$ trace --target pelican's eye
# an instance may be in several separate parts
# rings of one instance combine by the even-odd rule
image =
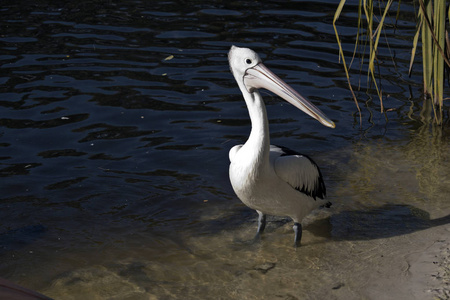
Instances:
[[[246,64],[250,65],[252,62],[252,60],[248,58],[245,60]]]

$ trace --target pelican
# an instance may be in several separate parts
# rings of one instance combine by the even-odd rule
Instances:
[[[251,49],[232,46],[229,52],[228,57],[231,71],[242,93],[249,112],[251,123],[251,131],[248,140],[242,145],[236,145],[229,152],[230,165],[229,170],[229,175],[232,186],[239,199],[247,206],[257,211],[259,216],[258,220],[257,237],[263,232],[266,224],[266,214],[290,217],[294,222],[294,246],[300,245],[302,234],[301,220],[314,209],[326,204],[325,198],[326,192],[325,185],[319,168],[310,158],[283,147],[270,145],[269,128],[265,105],[258,89],[263,88],[268,89],[321,123],[328,127],[334,128],[335,124],[321,111],[273,73],[263,64],[259,56]]]

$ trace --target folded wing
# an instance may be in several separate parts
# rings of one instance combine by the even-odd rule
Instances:
[[[271,146],[271,152],[276,152],[282,154],[277,158],[275,159],[274,168],[277,175],[295,189],[315,199],[319,198],[323,199],[326,195],[326,190],[322,175],[318,167],[313,160],[306,156],[285,148]]]

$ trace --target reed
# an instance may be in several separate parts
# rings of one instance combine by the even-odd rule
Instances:
[[[433,103],[434,119],[438,124],[442,123],[442,116],[444,96],[444,68],[446,63],[450,68],[449,57],[449,53],[443,52],[446,47],[448,52],[450,48],[450,43],[445,26],[446,13],[445,4],[445,0],[418,0],[417,25],[417,30],[413,39],[409,72],[411,73],[412,68],[419,44],[419,36],[421,39],[421,46],[423,77],[423,88],[425,97],[431,97]],[[357,36],[355,44],[355,48],[351,62],[353,61],[359,49],[363,49],[360,54],[362,67],[365,57],[365,49],[368,48],[368,61],[367,80],[373,84],[377,92],[380,102],[380,108],[381,112],[385,112],[383,104],[383,96],[382,89],[377,84],[376,70],[377,54],[378,47],[382,30],[385,25],[385,19],[393,4],[393,0],[389,0],[384,2],[384,8],[380,8],[380,16],[375,16],[374,0],[359,0],[358,13]],[[351,85],[349,71],[351,64],[347,66],[338,31],[336,25],[345,4],[347,0],[341,0],[334,15],[333,26],[339,48],[339,57],[343,64],[350,90],[359,112],[361,121],[361,113],[356,96]],[[396,14],[398,19],[401,0],[399,0]],[[450,20],[450,7],[447,13]],[[378,22],[375,27],[374,19]],[[365,28],[365,34],[361,34]]]

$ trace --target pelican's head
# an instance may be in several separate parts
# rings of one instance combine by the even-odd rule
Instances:
[[[228,54],[228,58],[231,70],[235,78],[238,83],[244,83],[245,76],[248,69],[254,67],[262,62],[260,58],[257,53],[252,50],[248,48],[241,48],[234,46],[232,46]],[[246,89],[250,92],[254,89],[249,86],[245,85]]]
[[[240,48],[232,45],[228,55],[228,58],[231,70],[243,93],[244,92],[253,93],[255,89],[264,88],[269,90],[276,94],[288,102],[292,104],[324,125],[329,127],[334,128],[335,124],[321,111],[314,105],[298,93],[291,87],[283,81],[266,67],[265,67],[260,58],[254,51],[248,48]]]

